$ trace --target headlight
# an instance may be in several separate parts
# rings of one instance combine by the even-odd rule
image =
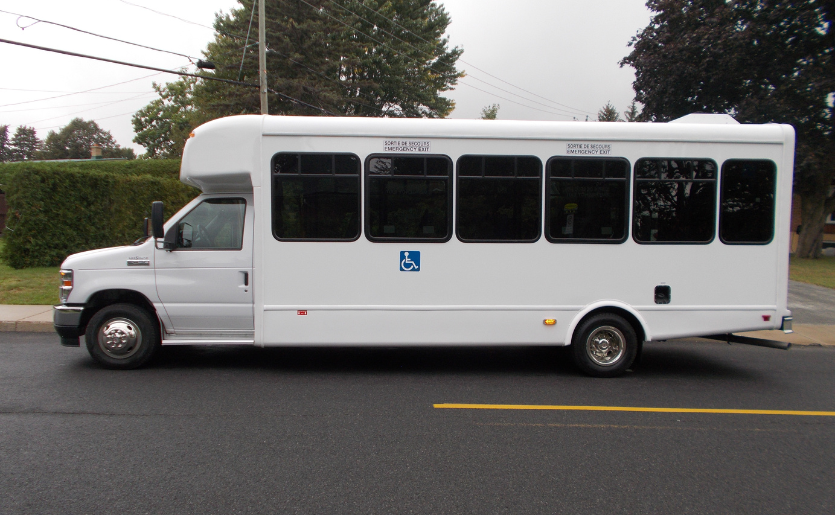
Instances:
[[[61,285],[59,291],[59,295],[61,303],[66,303],[71,292],[73,287],[73,270],[60,269]]]

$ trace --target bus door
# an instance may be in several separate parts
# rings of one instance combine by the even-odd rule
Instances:
[[[253,212],[252,195],[206,198],[180,219],[175,227],[178,232],[176,248],[170,251],[157,249],[155,259],[157,292],[172,326],[178,337],[189,336],[211,339],[232,337],[251,338],[254,327],[252,283]]]

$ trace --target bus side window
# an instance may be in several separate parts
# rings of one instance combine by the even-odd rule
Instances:
[[[762,160],[728,160],[722,164],[721,193],[721,204],[719,230],[720,240],[727,244],[767,244],[773,239],[774,229],[776,174],[776,166],[772,161]]]
[[[633,220],[633,239],[639,243],[708,243],[713,240],[715,232],[716,189],[717,167],[714,161],[706,159],[670,159],[644,158],[637,161],[634,172],[635,178]]]
[[[358,239],[360,232],[360,159],[354,154],[299,153],[278,153],[272,159],[272,227],[274,238],[282,240],[352,241]]]
[[[627,217],[629,197],[629,162],[624,159],[594,158],[575,158],[553,157],[547,162],[546,238],[553,243],[622,243],[627,237]]]
[[[542,163],[538,158],[531,156],[500,156],[464,155],[457,161],[457,199],[456,232],[458,239],[464,242],[533,242],[539,239],[541,231],[541,213]]]
[[[448,241],[451,232],[452,190],[451,186],[452,162],[447,156],[411,156],[378,154],[369,156],[366,161],[366,204],[365,225],[367,238],[372,241],[406,241],[439,242]]]

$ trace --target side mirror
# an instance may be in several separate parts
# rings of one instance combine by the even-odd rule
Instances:
[[[151,217],[152,234],[154,238],[164,238],[164,215],[163,202],[159,201],[152,202]]]
[[[169,251],[173,250],[177,248],[177,241],[179,233],[179,227],[176,225],[172,226],[164,236],[163,242],[161,248]]]

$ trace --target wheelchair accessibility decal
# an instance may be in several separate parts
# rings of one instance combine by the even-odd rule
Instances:
[[[400,251],[400,271],[413,271],[417,272],[420,268],[420,251]]]

